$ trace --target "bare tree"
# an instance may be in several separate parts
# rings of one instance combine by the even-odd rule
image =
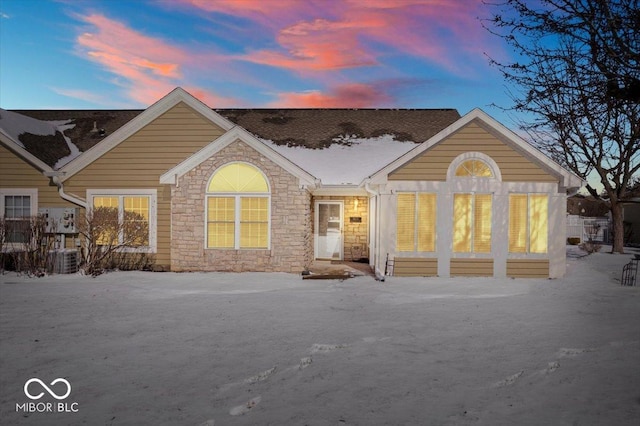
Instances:
[[[605,190],[603,195],[588,183],[586,188],[595,197],[604,196],[612,214],[614,240],[612,252],[624,253],[622,202],[629,197],[629,190],[640,167],[640,11],[638,0],[542,0],[535,2],[524,0],[506,0],[490,5],[495,8],[491,19],[484,22],[486,28],[506,41],[515,51],[516,58],[513,62],[491,59],[492,63],[516,89],[509,93],[514,103],[512,110],[525,113],[530,119],[519,124],[532,138],[532,142],[554,159],[585,179],[594,172]]]
[[[5,221],[5,226],[10,223],[10,229],[4,230],[8,234],[10,233],[19,241],[11,243],[11,253],[16,271],[32,276],[40,277],[45,275],[50,269],[50,252],[53,247],[53,240],[46,232],[46,219],[41,215],[34,215],[36,216],[25,217],[18,220]]]
[[[6,235],[7,229],[6,220],[3,215],[0,219],[0,273],[4,273],[4,268],[5,268],[8,256],[8,253],[6,253]]]
[[[77,227],[82,239],[82,269],[85,273],[95,276],[100,275],[107,266],[113,265],[113,259],[115,255],[120,254],[128,249],[149,246],[149,228],[147,220],[136,212],[124,211],[124,217],[120,217],[117,208],[109,207],[96,207],[87,210],[85,218],[78,221]]]

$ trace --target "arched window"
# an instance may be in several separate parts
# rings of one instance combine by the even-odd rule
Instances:
[[[456,177],[473,177],[492,178],[494,177],[493,173],[491,169],[486,163],[481,160],[475,159],[471,159],[465,161],[459,165],[456,169],[455,174]]]
[[[262,172],[254,166],[246,163],[237,162],[225,165],[218,169],[212,177],[207,188],[207,214],[206,247],[211,248],[240,249],[269,249],[270,209],[270,190],[267,180]]]
[[[459,156],[451,164],[447,176],[458,180],[460,191],[453,194],[453,253],[491,253],[493,205],[493,191],[490,186],[493,181],[501,179],[500,172],[494,161],[487,155],[475,152],[470,152]]]

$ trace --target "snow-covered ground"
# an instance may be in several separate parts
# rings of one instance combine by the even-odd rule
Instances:
[[[567,278],[554,280],[470,279],[388,279],[384,284],[366,276],[340,281],[302,280],[296,275],[248,273],[110,273],[94,279],[77,275],[31,279],[8,273],[0,277],[0,424],[180,425],[637,425],[640,418],[640,287],[620,287],[620,271],[632,256],[599,253],[584,258],[569,258]],[[40,380],[62,398],[69,388],[54,379],[65,378],[71,386],[70,396],[58,401],[38,382],[29,383],[28,394],[42,398],[32,401],[25,395],[25,383],[33,377]],[[73,412],[30,413],[20,408],[30,401]]]

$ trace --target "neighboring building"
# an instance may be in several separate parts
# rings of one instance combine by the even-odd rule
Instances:
[[[314,259],[367,260],[378,274],[383,274],[388,259],[393,260],[395,275],[435,276],[560,277],[565,273],[565,226],[566,194],[583,185],[581,180],[545,156],[482,111],[475,110],[461,118],[455,110],[330,110],[212,110],[179,87],[144,111],[26,111],[14,112],[0,111],[0,192],[4,216],[29,215],[44,207],[77,207],[85,209],[103,205],[136,212],[147,220],[150,231],[146,243],[136,249],[154,254],[157,265],[176,271],[280,271],[297,273],[307,269]],[[53,123],[65,133],[41,127],[37,123]],[[19,211],[6,205],[19,202],[30,207]],[[65,143],[44,145],[60,135]]]
[[[625,244],[640,245],[640,197],[635,197],[623,203],[623,220],[625,232]]]

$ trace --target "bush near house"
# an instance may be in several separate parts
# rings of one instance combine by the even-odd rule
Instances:
[[[148,269],[154,260],[146,253],[136,250],[147,246],[149,242],[149,229],[148,222],[144,217],[137,213],[125,210],[124,217],[119,217],[118,208],[100,206],[92,209],[87,212],[84,220],[79,220],[77,228],[81,237],[81,252],[82,258],[81,271],[92,276],[97,276],[108,270],[119,269],[123,270],[142,269]]]
[[[15,220],[0,218],[0,251],[2,255],[0,269],[9,269],[32,276],[44,276],[50,269],[50,258],[49,253],[53,246],[53,240],[46,232],[46,219],[40,215]]]
[[[581,249],[590,254],[598,252],[601,250],[602,246],[601,244],[596,242],[590,241],[580,244],[579,246]]]

